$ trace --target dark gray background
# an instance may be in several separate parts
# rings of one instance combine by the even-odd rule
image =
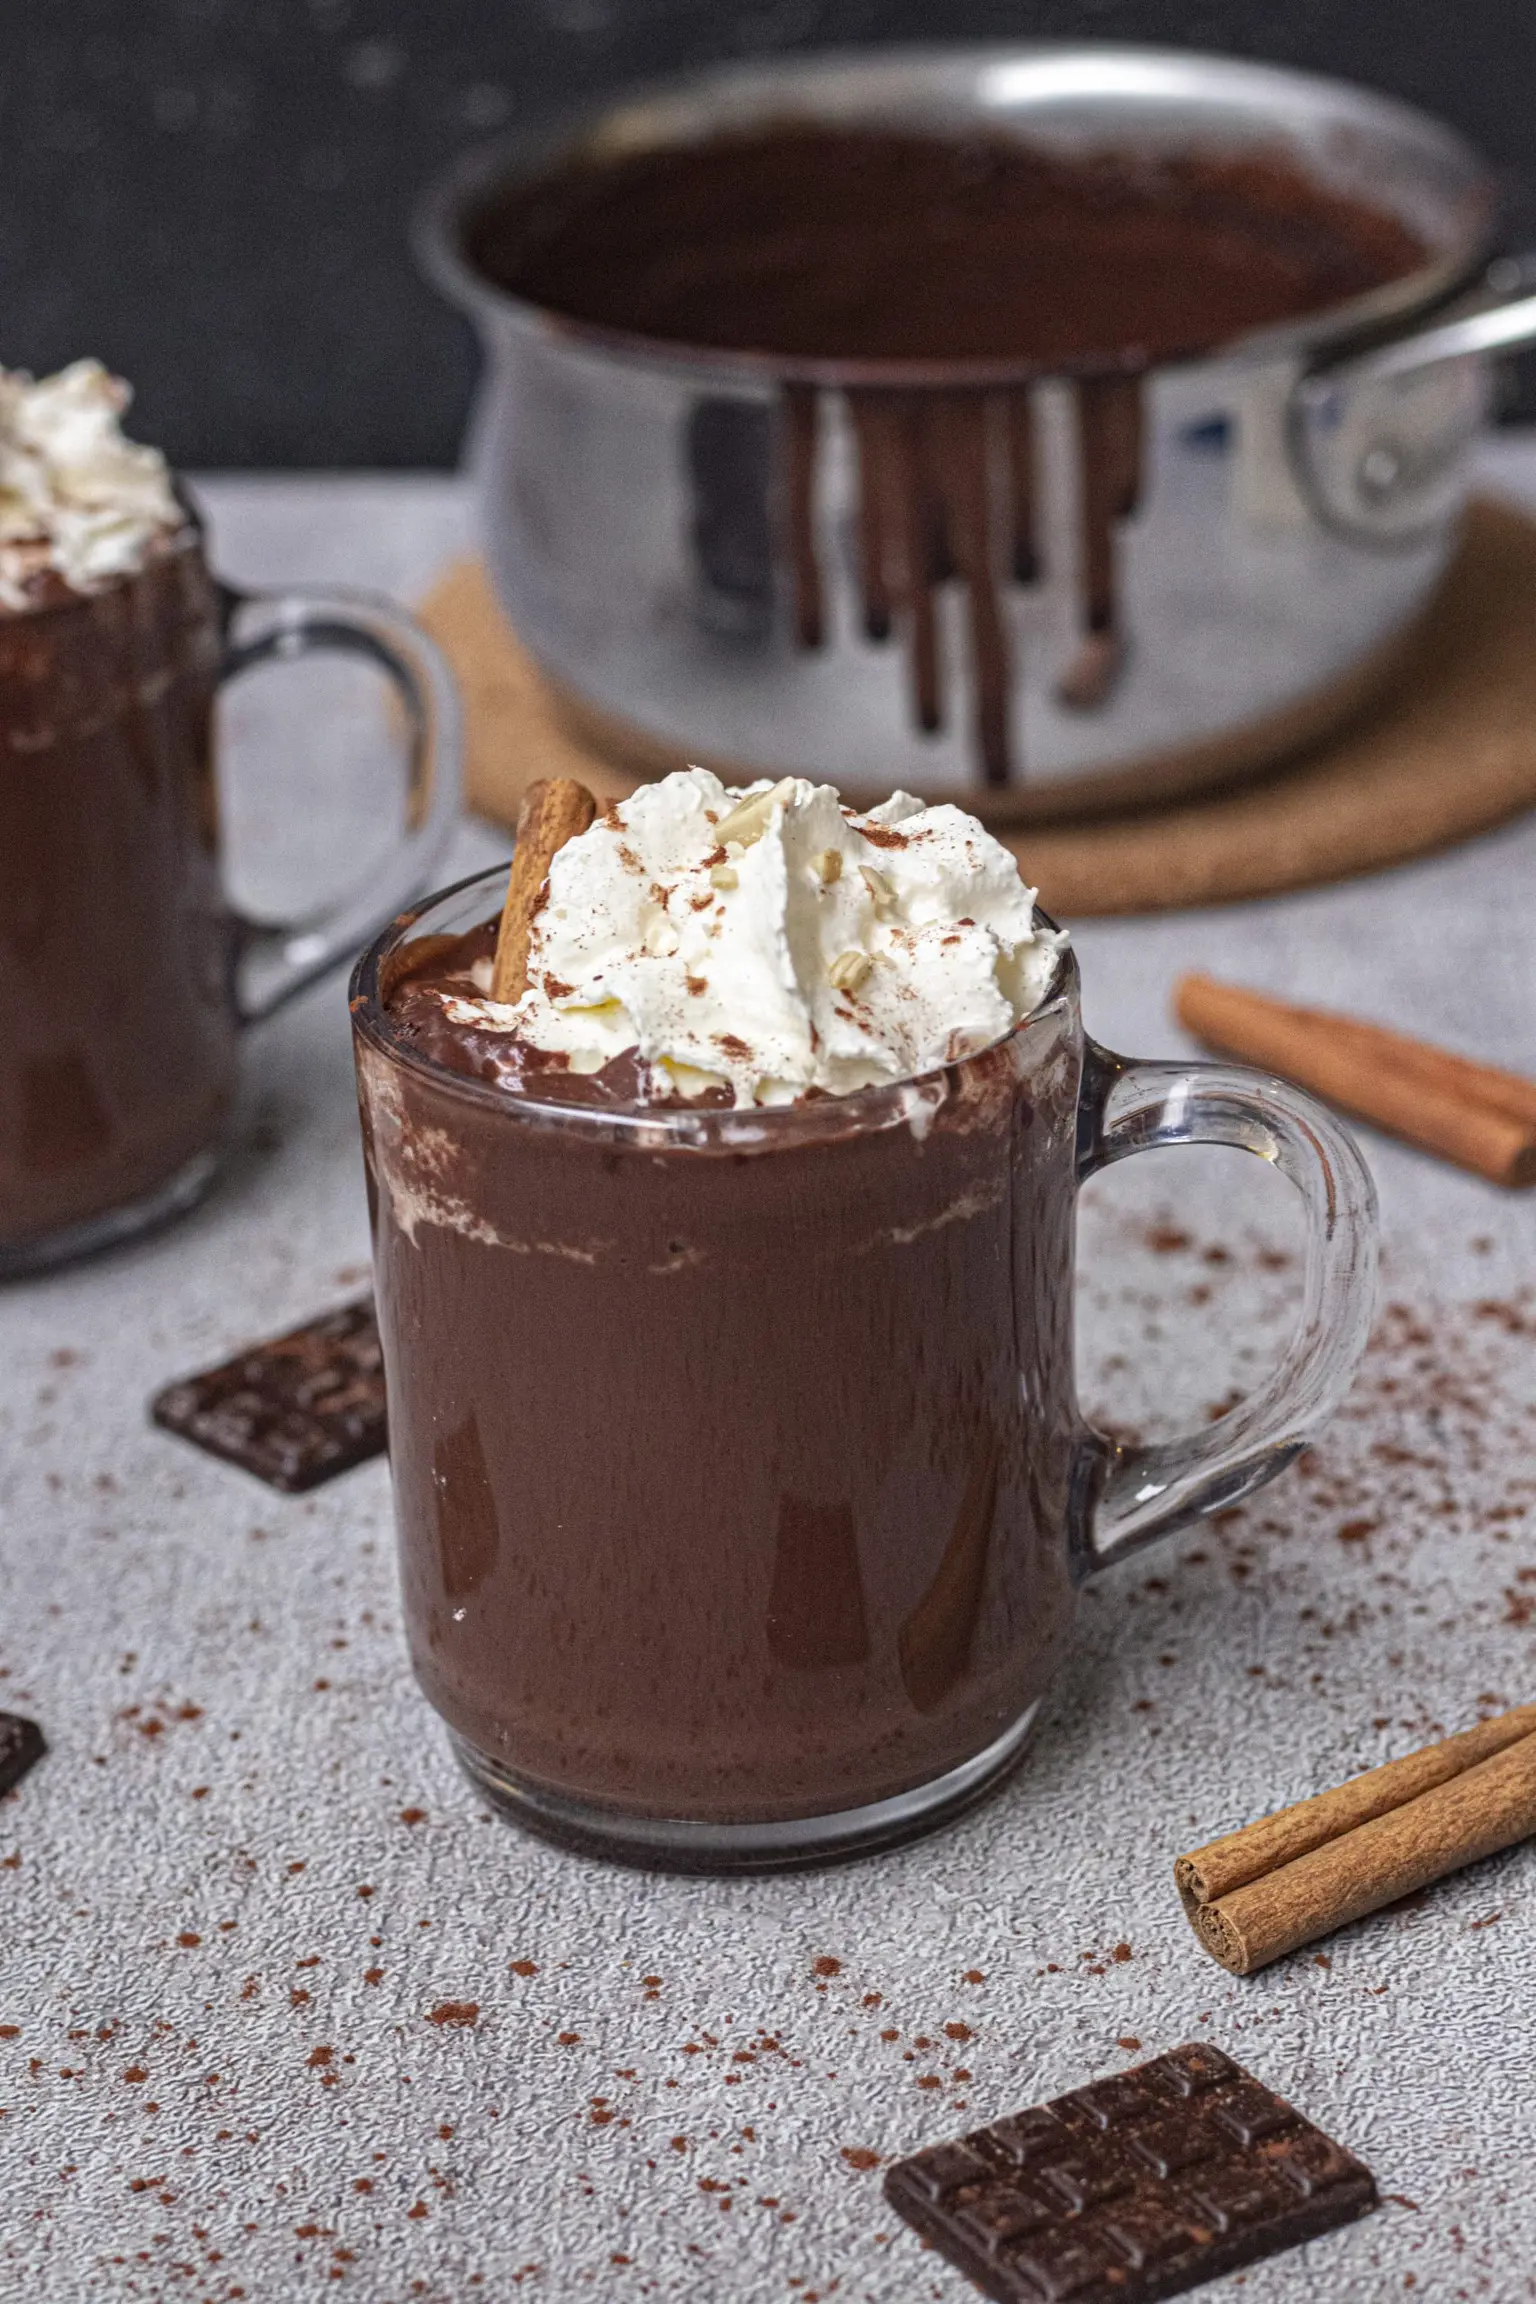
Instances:
[[[92,350],[137,382],[136,428],[185,465],[435,465],[453,461],[474,366],[467,329],[415,278],[405,240],[416,192],[459,147],[580,93],[693,62],[751,51],[932,36],[1096,36],[1176,42],[1282,60],[1370,81],[1440,112],[1476,141],[1521,193],[1536,173],[1536,9],[1531,0],[1011,0],[0,0],[0,361],[40,371]]]

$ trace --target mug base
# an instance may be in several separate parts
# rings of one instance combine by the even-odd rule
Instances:
[[[206,1195],[218,1172],[221,1157],[218,1147],[203,1147],[166,1181],[132,1202],[24,1241],[0,1245],[0,1282],[40,1273],[128,1242],[191,1210]]]
[[[467,1775],[507,1819],[569,1851],[654,1870],[688,1873],[757,1873],[808,1867],[855,1858],[899,1845],[953,1819],[991,1790],[1020,1759],[1039,1711],[1038,1699],[999,1738],[970,1759],[929,1782],[864,1806],[800,1818],[735,1824],[684,1818],[642,1816],[580,1800],[524,1778],[450,1731],[450,1746]]]

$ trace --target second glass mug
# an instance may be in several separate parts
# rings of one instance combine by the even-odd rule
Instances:
[[[901,1840],[960,1810],[1016,1762],[1068,1636],[1075,1589],[1107,1564],[1249,1493],[1293,1460],[1346,1390],[1367,1335],[1374,1291],[1374,1192],[1360,1153],[1341,1125],[1302,1092],[1237,1066],[1125,1061],[1085,1038],[1071,952],[1046,1002],[999,1045],[919,1080],[776,1110],[614,1110],[541,1101],[449,1071],[400,1037],[386,1001],[417,940],[458,934],[495,916],[505,882],[480,874],[402,918],[358,965],[352,1004],[386,1374],[405,1619],[415,1673],[473,1778],[515,1818],[561,1842],[624,1860],[686,1869],[753,1869],[851,1854]],[[1308,1223],[1303,1306],[1295,1339],[1269,1379],[1218,1423],[1163,1446],[1125,1446],[1088,1427],[1076,1403],[1073,1342],[1074,1204],[1082,1179],[1140,1149],[1186,1143],[1237,1145],[1276,1165],[1302,1193]]]
[[[140,568],[95,592],[0,616],[0,1278],[40,1269],[132,1236],[191,1205],[213,1179],[231,1106],[241,1030],[344,961],[429,881],[457,817],[459,712],[451,674],[414,620],[385,601],[346,592],[243,593],[218,582],[207,567],[200,524],[189,508],[187,528]],[[333,649],[369,658],[389,677],[402,713],[409,781],[405,825],[387,857],[357,886],[313,918],[276,927],[242,919],[224,890],[214,765],[214,703],[221,682],[258,664]]]

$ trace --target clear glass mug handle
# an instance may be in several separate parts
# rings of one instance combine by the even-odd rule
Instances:
[[[1306,1211],[1304,1294],[1298,1327],[1284,1356],[1267,1381],[1217,1422],[1175,1441],[1149,1446],[1124,1445],[1090,1429],[1086,1439],[1074,1565],[1080,1579],[1197,1519],[1239,1500],[1283,1470],[1308,1443],[1347,1391],[1367,1340],[1375,1298],[1377,1197],[1363,1157],[1345,1129],[1317,1101],[1279,1080],[1242,1067],[1125,1060],[1088,1043],[1079,1119],[1078,1180],[1120,1159],[1156,1147],[1197,1143],[1237,1147],[1255,1153],[1285,1174],[1302,1195]]]
[[[221,681],[263,664],[334,650],[376,663],[391,681],[401,710],[408,770],[406,820],[387,857],[366,878],[309,917],[275,925],[241,919],[234,1000],[241,1024],[261,1020],[338,964],[348,962],[428,887],[455,825],[459,811],[461,744],[460,705],[452,674],[437,647],[408,614],[383,598],[343,589],[313,588],[281,593],[247,592],[221,586],[225,626]]]

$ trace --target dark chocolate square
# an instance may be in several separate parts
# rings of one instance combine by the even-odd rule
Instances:
[[[1136,2174],[1114,2160],[1094,2151],[1091,2145],[1087,2149],[1050,2162],[1042,2172],[1042,2181],[1072,2209],[1079,2210],[1093,2207],[1130,2189]]]
[[[1104,2220],[1104,2232],[1133,2271],[1146,2271],[1164,2266],[1188,2248],[1188,2228],[1183,2216],[1167,2204],[1140,2196],[1116,2203]]]
[[[1097,2128],[1108,2129],[1141,2116],[1151,2116],[1158,2108],[1158,2100],[1130,2075],[1118,2075],[1073,2091],[1066,2101],[1081,2109]]]
[[[1357,2165],[1352,2156],[1319,2131],[1304,2123],[1298,2133],[1268,2139],[1263,2147],[1273,2164],[1297,2190],[1310,2197],[1352,2183]]]
[[[1132,2151],[1157,2177],[1166,2178],[1185,2168],[1207,2160],[1213,2151],[1221,2148],[1221,2138],[1212,2138],[1203,2121],[1186,2113],[1177,2117],[1158,2117],[1138,2125],[1128,2140]]]
[[[1012,2184],[985,2190],[957,2212],[959,2224],[992,2255],[1009,2243],[1036,2231],[1051,2221],[1055,2211],[1036,2195]]]
[[[6,1712],[0,1712],[0,1797],[14,1788],[44,1754],[47,1748],[42,1732],[33,1720]]]
[[[384,1451],[387,1443],[382,1353],[372,1299],[364,1299],[251,1348],[225,1363],[166,1388],[150,1403],[153,1421],[287,1493],[302,1492]]]
[[[1264,2087],[1240,2083],[1223,2092],[1222,2100],[1213,2107],[1213,2115],[1218,2125],[1243,2145],[1254,2144],[1266,2136],[1293,2125],[1288,2107]]]
[[[988,2133],[993,2151],[1021,2166],[1035,2166],[1071,2148],[1072,2134],[1048,2107],[1040,2106],[1001,2120]]]
[[[1196,2042],[1183,2045],[1139,2069],[1146,2074],[1149,2084],[1161,2093],[1187,2099],[1223,2082],[1240,2075],[1240,2068],[1222,2051],[1207,2043]]]
[[[1176,2294],[1351,2221],[1377,2204],[1371,2172],[1216,2048],[1193,2042],[1145,2064],[901,2161],[887,2173],[884,2192],[899,2214],[999,2304],[1135,2304]]]

